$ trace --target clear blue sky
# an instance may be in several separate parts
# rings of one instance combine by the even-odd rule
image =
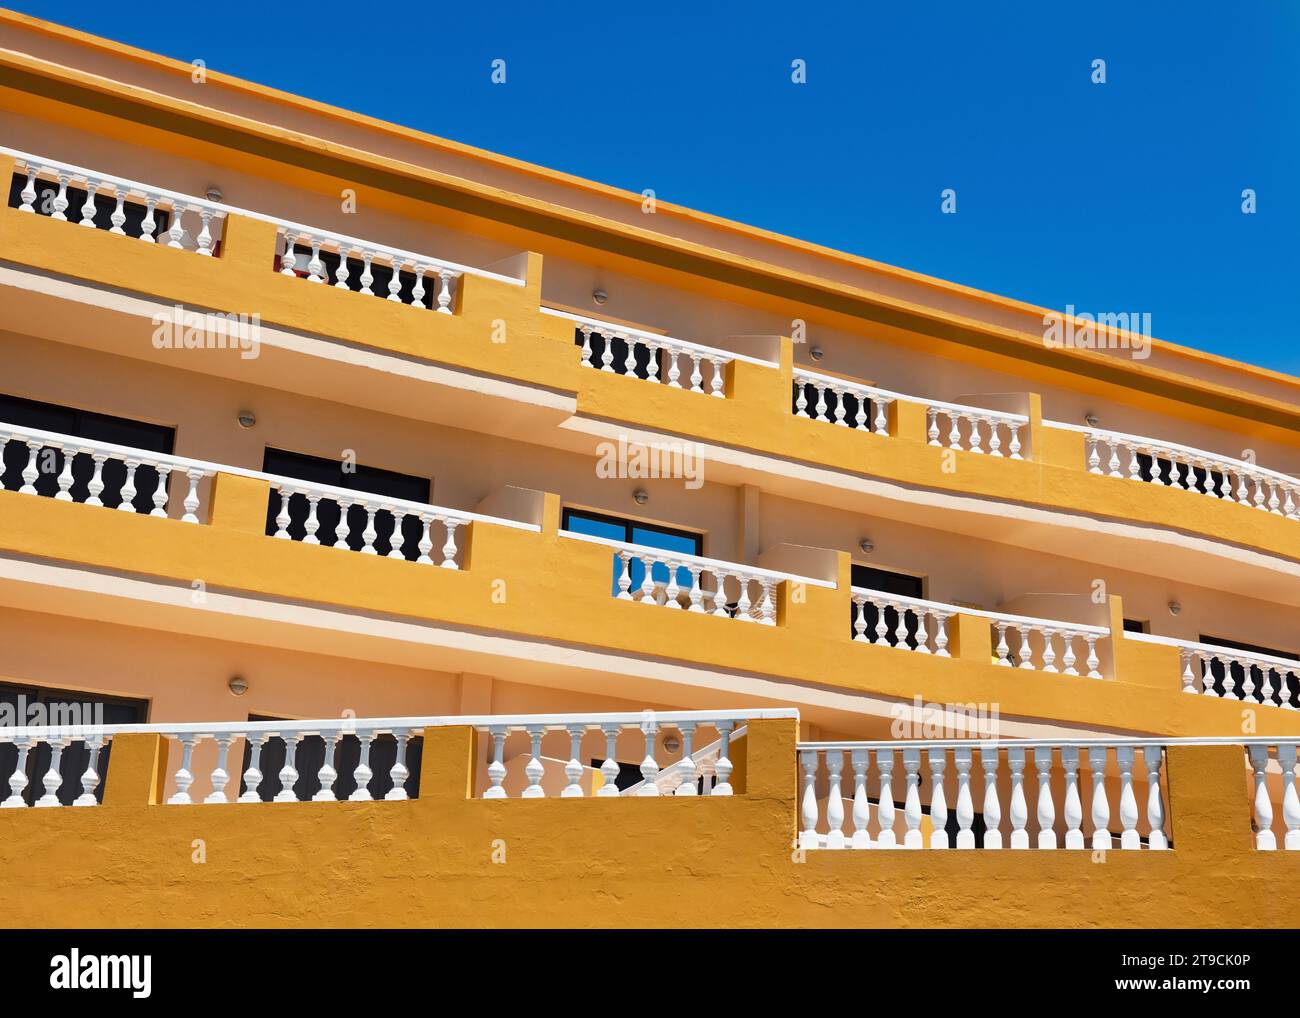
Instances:
[[[1300,289],[1300,3],[1288,0],[1248,2],[910,3],[589,3],[267,3],[81,5],[9,0],[17,9],[185,60],[475,145],[671,201],[919,271],[1055,308],[1151,312],[1156,336],[1300,374],[1294,301]],[[957,191],[957,214],[939,211],[943,188]],[[1258,193],[1258,213],[1240,212],[1245,187]],[[791,83],[793,59],[807,61],[807,84]],[[505,59],[507,83],[491,84],[490,63]],[[1105,59],[1107,83],[1091,83],[1091,62]]]

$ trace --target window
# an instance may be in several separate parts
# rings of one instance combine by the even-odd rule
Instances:
[[[619,770],[615,780],[615,786],[620,793],[644,780],[639,764],[617,761]],[[600,771],[605,761],[604,759],[592,759],[589,764],[593,770]]]
[[[141,723],[146,720],[148,701],[110,697],[42,687],[0,684],[0,716],[11,717],[16,726],[47,724],[67,728],[82,724],[112,725]],[[74,742],[64,748],[60,761],[61,785],[57,793],[61,805],[70,805],[83,791],[81,778],[90,763],[90,754],[83,742]],[[25,771],[28,781],[22,797],[28,806],[45,793],[43,779],[50,768],[52,753],[48,744],[41,744],[28,754]],[[0,744],[0,775],[8,776],[15,771],[19,750],[11,743]],[[100,781],[96,789],[96,800],[102,801],[112,743],[101,749],[97,764]],[[6,787],[0,795],[7,798],[9,791]]]
[[[76,408],[0,394],[0,422],[158,453],[169,454],[173,452],[175,430],[171,428],[87,411]],[[5,448],[0,470],[6,490],[15,490],[23,484],[21,474],[28,462],[28,450],[19,442],[9,442]],[[38,456],[37,466],[40,473],[35,483],[38,494],[52,497],[58,490],[58,477],[63,467],[63,453],[50,450],[49,455]],[[120,503],[120,492],[126,478],[126,466],[122,461],[108,460],[103,465],[102,478],[104,489],[100,497],[106,506],[113,507]],[[157,473],[151,466],[137,467],[135,485],[138,492],[132,503],[137,512],[148,514],[154,509],[152,494],[157,486]],[[93,459],[85,453],[74,455],[72,493],[75,501],[84,501],[88,493],[87,486],[94,473]]]
[[[697,556],[701,555],[703,538],[701,534],[565,507],[562,516],[562,530],[674,552]],[[635,559],[630,565],[631,589],[635,590],[644,581],[645,573],[643,564]],[[667,566],[655,564],[652,573],[652,581],[667,583],[669,578]],[[612,593],[618,593],[618,582],[623,568],[616,555],[613,561]],[[687,591],[691,586],[690,572],[683,568],[678,569],[677,583]]]
[[[863,588],[889,594],[915,598],[923,598],[924,580],[919,577],[854,563],[851,568],[851,585],[856,588]],[[885,641],[891,646],[898,646],[896,632],[899,620],[897,610],[891,607],[885,607]],[[862,607],[866,625],[865,635],[874,642],[874,635],[879,619],[879,609],[868,603]],[[915,649],[918,621],[914,613],[906,613],[903,626],[908,646]],[[856,606],[851,605],[850,634],[855,636]]]
[[[325,761],[325,742],[321,736],[307,736],[298,743],[294,760],[299,777],[293,787],[299,801],[309,801],[320,789],[319,772]],[[397,759],[397,739],[391,735],[380,735],[372,741],[368,763],[373,775],[367,787],[375,799],[383,799],[392,788],[391,771]],[[354,735],[343,735],[336,743],[333,766],[338,776],[332,786],[336,799],[347,800],[357,787],[354,775],[361,758],[361,741]],[[262,745],[258,766],[263,778],[258,787],[259,798],[264,802],[271,802],[282,787],[279,774],[286,760],[285,742],[278,738],[268,738]],[[410,774],[404,786],[412,798],[418,797],[422,757],[423,735],[408,739],[405,762]],[[251,745],[245,739],[239,794],[243,795],[247,788],[243,778],[251,763]],[[250,714],[248,720],[252,722],[284,721],[289,719]]]
[[[94,223],[98,229],[109,230],[112,226],[111,216],[116,209],[116,196],[111,191],[96,193]],[[129,237],[140,237],[146,210],[146,206],[129,198],[124,204],[123,211],[126,218],[123,228]],[[51,216],[53,210],[49,203],[58,192],[57,181],[36,179],[34,186],[38,197],[33,204],[36,215]],[[64,213],[70,222],[79,223],[82,218],[81,210],[88,194],[84,188],[69,186],[66,192],[68,206]],[[8,203],[10,208],[19,208],[22,203],[21,192],[26,187],[27,177],[25,173],[13,173]],[[170,213],[154,208],[155,237],[165,233],[170,226]]]
[[[340,460],[322,458],[268,447],[264,453],[263,470],[268,473],[359,492],[427,504],[430,497],[430,479],[359,465],[346,473]],[[337,527],[340,515],[338,503],[323,499],[318,503],[317,518],[320,525],[316,535],[322,544],[333,544],[337,539]],[[296,541],[306,534],[304,525],[309,512],[309,503],[304,495],[293,495],[290,500],[290,523],[287,529]],[[363,547],[362,533],[367,523],[367,513],[362,507],[353,505],[349,510],[347,520],[349,531],[347,542],[351,550],[358,551]],[[420,519],[408,515],[403,521],[402,530],[404,554],[409,561],[419,557],[418,543],[422,535]],[[393,518],[391,513],[380,511],[375,514],[375,529],[379,535],[372,544],[379,555],[387,555],[391,548]],[[273,492],[269,500],[265,533],[272,535],[277,531],[276,516],[279,510],[279,497]]]
[[[368,287],[374,295],[387,298],[392,277],[392,267],[371,261],[370,272],[372,279]],[[324,280],[336,284],[340,258],[338,253],[320,250],[317,255],[322,264],[321,275]],[[348,258],[346,287],[359,293],[363,285],[361,278],[366,266],[361,258]],[[294,272],[301,278],[309,278],[308,266],[312,257],[311,245],[295,244]],[[399,298],[403,304],[412,304],[414,296],[415,273],[403,269],[399,274]],[[436,308],[440,282],[436,274],[430,278],[427,274],[423,279],[422,306]],[[283,266],[283,255],[276,253],[273,270],[280,272]]]
[[[1273,692],[1280,691],[1282,703],[1300,707],[1300,684],[1293,680],[1289,682],[1286,675],[1275,669],[1265,670],[1257,666],[1251,666],[1250,673],[1254,688],[1254,698],[1258,701],[1276,700]],[[1278,649],[1209,636],[1202,634],[1199,641],[1208,645],[1291,660],[1300,661],[1300,655]],[[1214,660],[1202,678],[1206,686],[1212,686],[1218,695],[1224,695],[1226,674],[1224,664]],[[1230,666],[1232,678],[1236,689],[1240,691],[1244,689],[1245,669],[1236,663]]]
[[[1149,622],[1144,620],[1130,619],[1126,617],[1123,621],[1123,632],[1144,633],[1149,632]]]
[[[650,377],[650,364],[653,357],[656,377],[664,383],[668,380],[668,372],[665,362],[665,354],[661,351],[653,351],[644,343],[633,343],[633,366],[630,371],[627,365],[628,341],[616,335],[610,337],[598,330],[591,330],[589,337],[584,337],[582,326],[575,326],[575,344],[582,348],[586,342],[590,351],[590,363],[594,366],[604,368],[604,355],[608,347],[611,357],[608,368],[616,374],[630,374],[644,381]],[[691,366],[688,362],[686,375],[690,374]]]

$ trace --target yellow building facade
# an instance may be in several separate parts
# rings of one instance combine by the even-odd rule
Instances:
[[[0,327],[0,839],[9,925],[1293,926],[1300,909],[1279,887],[1300,867],[1296,750],[1300,737],[1300,380],[1103,323],[1060,319],[1033,307],[472,149],[28,18],[0,12]]]

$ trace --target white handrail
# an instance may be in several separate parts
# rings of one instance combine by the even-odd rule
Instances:
[[[1300,659],[1292,659],[1224,646],[1184,640],[1143,633],[1126,632],[1123,638],[1146,643],[1167,646],[1182,650],[1191,650],[1200,653],[1246,659],[1271,666],[1277,666],[1300,675]]]
[[[130,734],[191,735],[213,738],[220,735],[281,734],[308,735],[326,733],[352,734],[358,732],[379,734],[433,727],[467,726],[485,730],[494,728],[521,729],[542,727],[548,730],[562,730],[581,724],[589,727],[655,725],[660,728],[685,723],[744,721],[767,719],[799,719],[797,708],[755,708],[747,710],[652,711],[576,714],[414,716],[385,718],[349,718],[247,722],[189,723],[138,723],[115,725],[91,725],[0,727],[0,743],[51,735],[65,739],[69,730],[85,730],[107,736]]]

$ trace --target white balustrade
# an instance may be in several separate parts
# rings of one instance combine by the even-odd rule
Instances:
[[[733,352],[549,308],[543,307],[541,313],[574,322],[575,342],[580,342],[580,365],[611,373],[623,374],[654,383],[725,399],[726,366],[736,360],[774,368],[776,364]]]
[[[1300,518],[1300,479],[1243,460],[1160,440],[1056,422],[1044,422],[1045,426],[1085,434],[1085,465],[1090,473],[1179,489],[1296,520]]]
[[[200,523],[198,511],[207,481],[219,472],[268,482],[276,512],[274,537],[322,546],[320,514],[323,505],[331,508],[337,522],[326,535],[329,547],[379,555],[378,546],[387,546],[385,557],[459,569],[466,526],[477,521],[538,533],[539,525],[374,495],[368,493],[36,430],[0,422],[0,461],[11,465],[0,473],[0,490],[14,490],[24,494],[47,495],[60,500]],[[122,475],[111,487],[106,484],[105,467]],[[180,478],[174,491],[185,493],[178,501],[169,497],[172,477]],[[295,500],[302,511],[300,519],[295,519]],[[142,510],[142,501],[153,508]]]
[[[880,742],[811,742],[798,744],[801,781],[799,845],[808,849],[1002,849],[1111,848],[1111,817],[1120,822],[1119,848],[1157,850],[1169,847],[1161,774],[1165,744],[1195,744],[1197,740],[1139,740],[1119,738],[1058,741],[1028,740],[1005,741],[951,740]],[[901,803],[893,777],[900,757],[905,778]],[[1090,810],[1085,817],[1080,788],[1090,786]],[[1139,812],[1137,786],[1141,786],[1143,809]],[[843,774],[852,774],[852,785],[846,785]],[[928,840],[921,835],[924,825],[930,828]],[[1141,754],[1142,768],[1136,769],[1137,754]]]
[[[27,176],[16,206],[22,212],[47,215],[54,220],[64,221],[210,257],[216,253],[228,209],[221,204],[68,164],[0,147],[0,152],[14,156],[16,172]],[[70,198],[70,192],[82,192],[83,198],[78,206]],[[168,226],[160,230],[164,218]]]
[[[451,314],[460,281],[467,272],[517,285],[518,280],[448,262],[432,257],[349,237],[319,229],[280,221],[277,242],[279,272],[284,275],[384,299],[445,314]],[[375,268],[388,277],[377,290]]]
[[[0,490],[13,490],[27,495],[46,494],[57,500],[110,508],[157,517],[173,517],[189,523],[199,523],[200,486],[221,468],[193,460],[33,429],[0,422],[0,461],[11,464],[16,459],[24,464],[20,473],[21,485],[11,476],[8,485],[3,478],[13,470],[0,472]],[[110,487],[106,481],[105,468],[121,477]],[[170,497],[173,477],[176,491],[184,493],[178,502]]]
[[[1179,653],[1179,673],[1182,692],[1275,706],[1290,710],[1300,708],[1300,660],[1296,660],[1197,642],[1180,640],[1143,633],[1125,633],[1125,639],[1175,648]]]
[[[1101,679],[1099,648],[1109,636],[1108,628],[985,611],[856,587],[852,589],[854,641],[878,644],[949,658],[952,620],[955,615],[975,616],[989,620],[995,665]]]
[[[963,610],[955,606],[855,587],[852,591],[854,641],[888,645],[898,648],[941,657],[950,657],[949,645],[951,637],[950,619]]]
[[[0,776],[8,792],[0,792],[0,808],[96,805],[102,779],[104,750],[119,734],[158,733],[171,740],[167,805],[357,801],[408,799],[418,795],[409,780],[421,757],[420,741],[426,728],[467,726],[484,735],[488,758],[483,799],[507,798],[512,774],[521,780],[523,798],[585,796],[582,739],[590,735],[595,755],[606,754],[600,773],[607,779],[597,796],[623,795],[732,795],[730,745],[748,721],[763,718],[798,719],[797,710],[750,710],[653,713],[493,716],[461,716],[194,724],[143,724],[54,728],[0,728],[0,746],[13,745],[16,759],[13,771]],[[635,738],[647,781],[619,793],[618,737],[626,733]],[[566,784],[552,792],[546,789],[544,743],[553,736],[556,748],[564,747]],[[505,752],[511,736],[523,736],[526,751],[510,755]],[[660,735],[674,732],[681,743],[671,754],[665,751]],[[712,743],[693,755],[691,742],[707,732],[714,736]],[[246,761],[232,786],[231,761],[241,752]],[[277,768],[267,767],[271,753],[282,755]],[[378,747],[385,746],[385,763],[377,764]],[[74,775],[67,766],[76,750]],[[37,756],[45,761],[35,774]]]
[[[617,578],[611,592],[616,599],[772,626],[776,624],[777,585],[786,581],[833,589],[835,584],[827,581],[713,559],[626,543],[579,533],[563,532],[567,538],[605,545],[613,549]]]
[[[890,406],[902,397],[882,389],[796,368],[793,375],[794,395],[793,411],[796,416],[828,422],[841,426],[885,436],[890,434]]]
[[[913,396],[797,368],[793,375],[794,394],[793,415],[886,436],[890,435],[890,407],[898,402],[918,404],[926,408],[927,444],[975,453],[1023,460],[1029,432],[1029,418],[1025,415],[955,404]]]

